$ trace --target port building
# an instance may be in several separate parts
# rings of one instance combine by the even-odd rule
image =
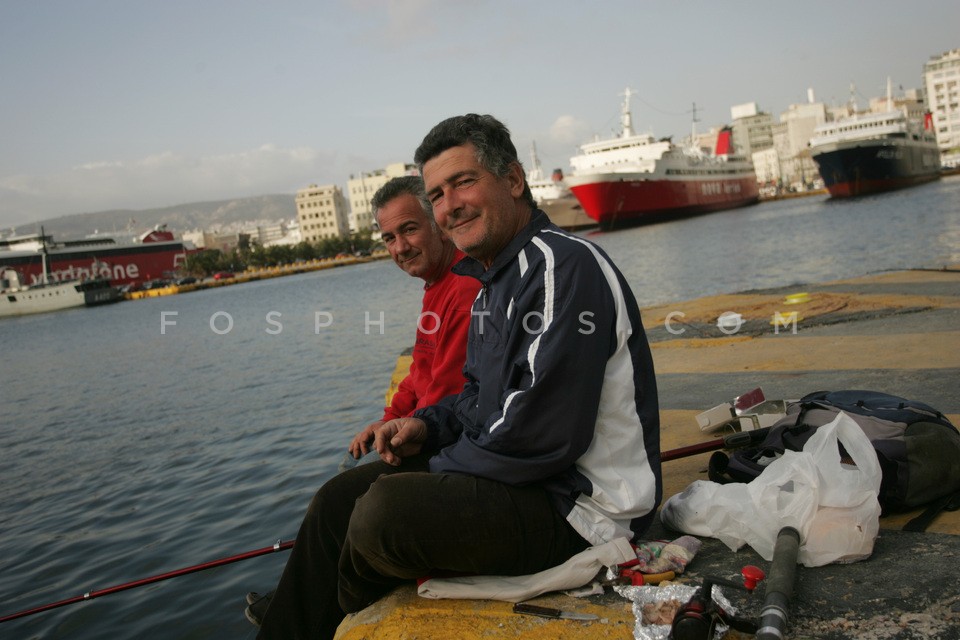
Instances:
[[[297,191],[295,201],[301,237],[304,241],[313,242],[331,238],[346,237],[350,233],[347,201],[338,185],[328,185],[320,186],[312,184],[305,188]]]
[[[934,57],[924,64],[923,73],[927,106],[931,113],[936,137],[941,156],[941,165],[948,167],[960,167],[960,49],[954,49]]]
[[[347,183],[347,189],[350,206],[350,229],[355,232],[375,228],[372,209],[370,202],[376,191],[392,178],[408,175],[418,175],[415,165],[401,162],[390,164],[383,168],[359,173],[356,177],[352,174]]]

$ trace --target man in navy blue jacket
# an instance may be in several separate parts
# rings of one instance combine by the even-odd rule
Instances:
[[[477,278],[483,286],[473,308],[465,369],[467,383],[462,393],[379,427],[373,443],[382,460],[357,467],[332,479],[314,496],[273,600],[263,619],[260,638],[331,638],[344,614],[361,610],[400,583],[440,571],[497,575],[527,575],[560,564],[581,550],[620,537],[635,539],[647,531],[661,499],[658,402],[652,359],[634,296],[617,268],[598,247],[555,226],[536,208],[507,128],[492,117],[470,114],[444,120],[426,135],[415,155],[437,223],[469,257],[454,266],[455,272]]]

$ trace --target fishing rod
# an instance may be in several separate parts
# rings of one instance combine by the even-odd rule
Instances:
[[[763,441],[771,428],[769,427],[748,431],[738,432],[721,438],[701,443],[673,449],[661,452],[661,462],[684,458],[701,453],[716,451],[722,449],[734,449],[757,444]]]
[[[56,602],[6,615],[0,618],[1,623],[83,601],[118,592],[213,568],[272,553],[287,550],[294,546],[294,540],[283,541],[279,540],[271,546],[253,550],[207,562],[102,589],[90,591],[80,595]]]

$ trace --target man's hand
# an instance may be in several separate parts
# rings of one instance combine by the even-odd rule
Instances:
[[[348,450],[354,458],[358,460],[369,452],[375,436],[375,431],[384,424],[384,421],[376,421],[366,426],[361,432],[356,434],[348,447]]]
[[[398,466],[404,457],[419,453],[427,436],[427,426],[421,419],[408,417],[391,420],[381,425],[375,432],[374,448],[378,453],[383,461],[393,466]]]

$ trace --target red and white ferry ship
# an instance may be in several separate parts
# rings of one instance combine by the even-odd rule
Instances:
[[[188,254],[196,250],[191,243],[179,240],[162,224],[134,240],[124,242],[112,237],[96,237],[58,242],[41,235],[18,236],[0,240],[0,268],[7,267],[19,272],[22,282],[33,286],[44,281],[43,248],[45,244],[48,263],[47,279],[54,282],[78,279],[105,278],[116,288],[169,276],[182,266]]]
[[[581,204],[585,212],[604,228],[734,208],[754,203],[758,200],[758,188],[753,164],[746,158],[732,154],[729,129],[724,129],[718,138],[716,153],[712,157],[694,146],[680,147],[667,140],[657,140],[648,134],[638,134],[633,131],[629,101],[632,92],[627,88],[621,114],[622,131],[619,136],[581,145],[581,154],[570,158],[572,173],[565,178],[566,183]]]

